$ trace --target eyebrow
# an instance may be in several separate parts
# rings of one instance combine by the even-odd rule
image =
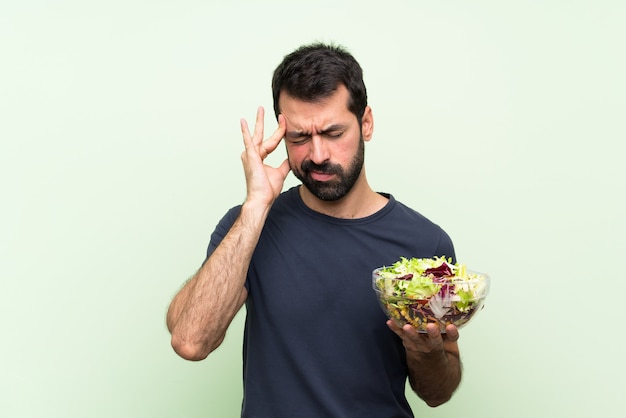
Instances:
[[[342,124],[333,124],[320,131],[318,135],[324,135],[333,132],[342,130],[346,128],[346,126]],[[297,130],[294,130],[286,132],[285,137],[292,139],[311,135],[311,133],[306,131]]]

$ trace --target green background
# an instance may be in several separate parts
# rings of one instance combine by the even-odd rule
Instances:
[[[0,9],[0,417],[236,417],[240,408],[242,313],[237,317],[223,345],[206,360],[196,364],[179,359],[171,350],[163,319],[171,297],[201,263],[211,231],[225,211],[245,198],[239,118],[253,119],[257,105],[271,109],[270,77],[282,56],[303,43],[321,40],[345,44],[362,63],[376,124],[375,136],[366,149],[368,179],[376,190],[389,192],[443,226],[453,237],[460,262],[493,276],[492,292],[484,310],[460,335],[465,377],[453,400],[434,410],[409,393],[417,417],[619,417],[626,411],[623,348],[625,168],[626,64],[624,51],[626,8],[623,1],[260,1],[58,1],[1,2]],[[286,156],[282,147],[269,159],[273,164]],[[276,125],[268,116],[268,132]],[[290,175],[286,187],[297,183]]]

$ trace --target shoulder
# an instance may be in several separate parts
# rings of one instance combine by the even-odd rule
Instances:
[[[384,226],[389,235],[411,235],[411,241],[423,248],[430,248],[432,255],[424,255],[428,257],[444,255],[450,257],[455,258],[454,246],[450,235],[439,225],[421,213],[405,204],[396,200],[393,196],[389,195],[389,210],[387,215],[383,218]]]
[[[383,194],[388,197],[389,201],[390,212],[394,217],[406,220],[412,222],[420,223],[426,226],[439,227],[435,223],[421,213],[405,204],[397,200],[390,194]]]

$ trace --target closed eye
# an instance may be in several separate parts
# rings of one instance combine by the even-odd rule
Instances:
[[[303,144],[307,142],[312,138],[312,134],[304,131],[295,130],[286,132],[285,139],[291,143],[296,145]],[[334,124],[323,130],[318,134],[328,139],[338,139],[342,137],[346,130],[345,126],[340,124]]]
[[[323,133],[324,135],[325,136],[332,139],[336,139],[340,138],[343,134],[345,132],[341,131],[328,131],[330,132],[325,132]]]
[[[287,134],[285,137],[286,140],[293,144],[297,145],[306,143],[307,141],[311,139],[311,136],[307,134]]]
[[[341,137],[344,133],[346,131],[346,127],[342,124],[334,124],[329,126],[325,129],[320,132],[320,134],[330,139],[337,139]]]

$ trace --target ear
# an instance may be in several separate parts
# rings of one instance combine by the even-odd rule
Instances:
[[[361,128],[363,140],[367,142],[371,139],[373,135],[374,125],[374,121],[371,107],[366,105],[365,111],[362,118]]]

